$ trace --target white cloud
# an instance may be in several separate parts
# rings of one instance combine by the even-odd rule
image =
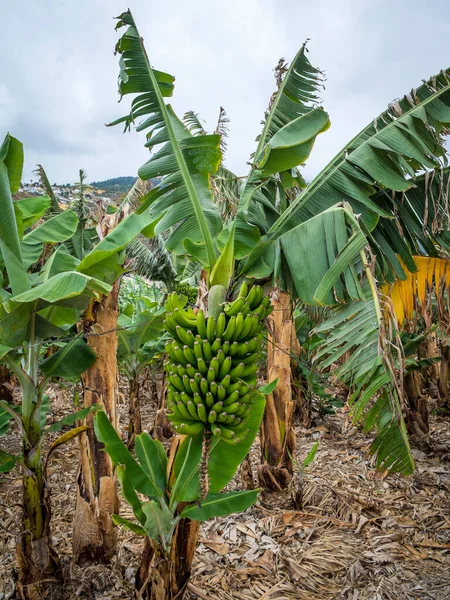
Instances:
[[[450,20],[445,0],[435,0],[433,10],[425,11],[421,0],[394,3],[388,0],[320,0],[306,4],[297,0],[205,0],[152,2],[134,0],[131,8],[146,43],[153,65],[177,76],[175,94],[172,103],[179,115],[190,108],[196,110],[213,130],[220,104],[225,107],[231,120],[227,165],[240,174],[247,172],[246,162],[254,147],[254,139],[260,130],[260,122],[274,87],[272,70],[280,57],[291,58],[305,39],[309,36],[310,61],[326,71],[328,81],[322,98],[332,120],[332,128],[319,139],[305,172],[308,179],[317,173],[332,156],[393,98],[420,84],[420,80],[447,66],[450,47],[447,33]],[[26,156],[25,178],[29,179],[35,164],[41,161],[53,182],[74,181],[79,168],[86,169],[91,180],[134,174],[147,157],[143,134],[130,133],[123,136],[119,127],[107,129],[103,124],[125,113],[129,105],[129,97],[118,105],[116,83],[118,68],[113,52],[117,36],[112,18],[127,7],[119,0],[38,1],[18,0],[3,11],[4,25],[0,46],[2,61],[2,81],[0,85],[0,134],[9,131],[24,141]]]

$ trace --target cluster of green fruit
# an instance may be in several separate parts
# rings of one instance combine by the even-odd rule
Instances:
[[[186,296],[187,300],[187,304],[192,306],[196,304],[198,295],[198,288],[193,287],[186,283],[178,283],[175,288],[176,293],[180,295]]]
[[[217,319],[213,316],[206,317],[202,309],[195,314],[192,309],[184,309],[186,301],[174,293],[167,297],[165,327],[174,338],[165,345],[168,358],[166,365],[168,388],[168,418],[178,433],[189,435],[199,434],[206,430],[230,443],[239,443],[249,432],[247,424],[253,404],[259,393],[256,386],[257,361],[263,338],[262,331],[264,319],[273,311],[269,300],[260,286],[254,286],[249,290],[245,282],[241,287],[239,295],[234,301],[222,304]]]

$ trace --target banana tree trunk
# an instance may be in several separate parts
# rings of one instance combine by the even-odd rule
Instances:
[[[266,396],[266,408],[261,427],[261,440],[262,462],[258,470],[260,485],[270,491],[280,491],[287,488],[292,480],[293,472],[292,458],[295,444],[295,436],[293,430],[293,414],[294,404],[292,400],[291,379],[291,336],[292,330],[291,307],[291,300],[288,294],[276,289],[271,293],[271,301],[275,311],[269,316],[269,339],[267,355],[267,380],[271,381],[278,378],[278,384],[273,393]]]
[[[404,378],[404,388],[406,397],[408,404],[408,411],[406,417],[406,423],[409,433],[422,437],[429,433],[429,416],[426,398],[423,393],[423,375],[418,371],[414,371],[406,374]]]
[[[138,371],[129,380],[129,411],[128,434],[127,444],[130,449],[134,444],[136,435],[140,435],[142,431],[140,403],[140,375]]]
[[[80,436],[80,462],[77,479],[77,495],[73,534],[73,551],[74,561],[81,566],[109,561],[115,552],[117,540],[116,530],[111,519],[111,513],[119,513],[119,503],[113,466],[110,458],[103,450],[103,445],[96,438],[92,427]],[[114,427],[117,428],[116,402],[118,395],[118,376],[116,363],[118,302],[119,282],[117,281],[109,295],[104,297],[101,302],[93,301],[87,313],[83,326],[88,335],[88,344],[98,357],[95,363],[82,375],[83,393],[85,407],[97,404],[105,411]],[[88,425],[93,425],[93,419],[90,415],[87,420]]]
[[[311,426],[311,404],[310,400],[305,392],[306,386],[303,375],[300,370],[298,362],[301,352],[301,347],[296,332],[295,323],[292,319],[291,340],[291,377],[292,393],[294,405],[294,412],[300,423],[303,427],[308,428]]]
[[[165,556],[153,545],[150,539],[146,538],[145,546],[136,578],[136,586],[138,597],[144,600],[182,600],[189,582],[193,560],[198,541],[198,536],[200,523],[187,519],[181,519],[175,529],[169,553]],[[168,473],[172,470],[177,452],[184,436],[176,436],[172,443],[168,463]],[[179,504],[178,513],[183,509],[183,504]]]
[[[23,504],[22,519],[22,532],[17,538],[16,552],[19,569],[19,576],[17,584],[18,598],[25,600],[34,600],[51,597],[51,589],[50,582],[55,581],[60,574],[58,558],[51,545],[50,528],[50,507],[47,495],[40,446],[41,437],[40,416],[32,411],[36,401],[27,400],[23,401],[22,405],[24,409],[23,419],[26,436],[23,440],[23,455],[22,500]]]
[[[11,374],[9,368],[5,365],[0,365],[0,400],[4,400],[11,404],[12,404],[13,400],[11,381]]]
[[[449,375],[450,353],[450,346],[446,345],[442,345],[441,349],[441,353],[442,359],[439,365],[439,371],[438,384],[440,400],[439,401],[439,408],[450,408],[449,397]]]

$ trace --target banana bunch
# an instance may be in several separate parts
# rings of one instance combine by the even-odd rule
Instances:
[[[253,404],[259,393],[256,386],[257,361],[263,338],[262,332],[264,320],[272,311],[270,300],[259,286],[250,287],[245,283],[241,286],[238,297],[234,301],[221,305],[221,311],[217,318],[213,316],[206,317],[201,309],[196,315],[192,309],[184,309],[186,301],[174,293],[168,296],[166,307],[165,327],[173,339],[167,343],[165,349],[168,359],[165,367],[167,374],[169,419],[178,433],[188,435],[200,434],[206,429],[216,436],[229,443],[239,443],[249,432],[247,424]]]
[[[187,283],[180,283],[175,286],[175,291],[180,295],[186,296],[188,305],[195,305],[198,297],[198,292],[197,288],[191,286]]]

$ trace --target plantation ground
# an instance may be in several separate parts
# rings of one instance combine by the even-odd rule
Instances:
[[[272,499],[267,498],[244,514],[214,520],[202,525],[200,541],[194,565],[190,597],[219,600],[336,600],[447,600],[450,596],[450,436],[448,420],[432,415],[430,444],[413,450],[417,464],[416,472],[409,478],[394,476],[383,478],[374,472],[367,460],[370,439],[347,423],[345,412],[325,418],[308,431],[297,428],[297,448],[296,459],[299,465],[316,440],[320,439],[319,449],[303,480],[303,505],[301,511],[282,510],[274,506]],[[101,600],[133,598],[133,578],[143,544],[142,539],[120,530],[118,555],[109,567],[100,566],[84,569],[71,565],[71,532],[76,490],[77,443],[73,442],[68,448],[54,453],[48,472],[52,493],[52,529],[54,546],[60,555],[67,581],[58,598],[65,600],[76,598]],[[14,597],[14,534],[19,528],[20,476],[17,470],[0,479],[0,600]],[[58,393],[56,387],[52,394],[53,420],[60,418],[72,408],[72,388]],[[143,424],[149,426],[155,413],[146,389],[144,395]],[[7,450],[17,448],[17,435],[12,434],[6,439]],[[121,427],[125,430],[126,408],[121,404]],[[251,454],[253,463],[258,461],[258,439]],[[121,514],[132,518],[131,511],[123,504]]]

